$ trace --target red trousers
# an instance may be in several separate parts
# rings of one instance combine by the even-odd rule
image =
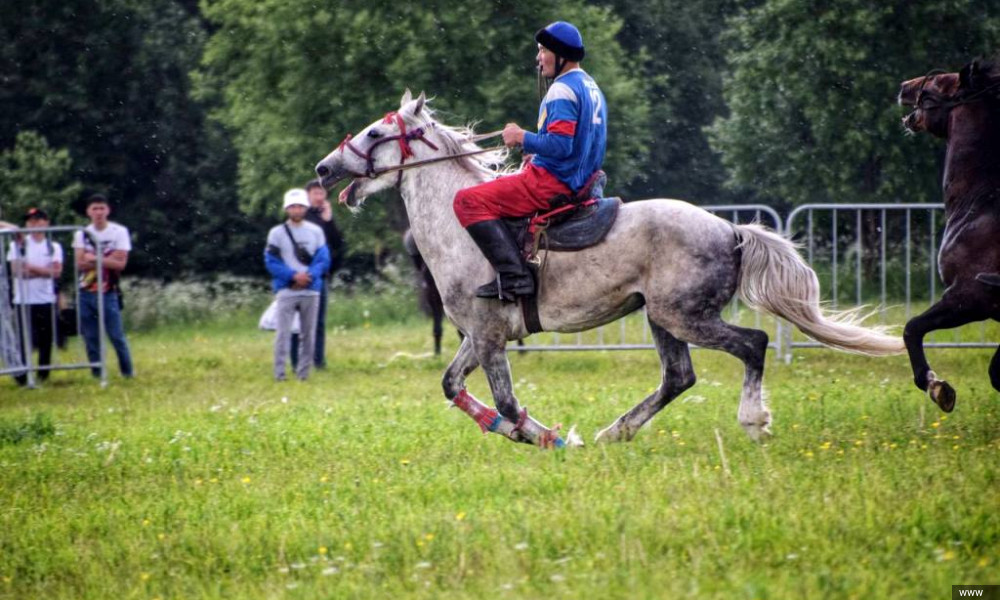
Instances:
[[[506,217],[522,217],[549,209],[549,201],[560,194],[572,196],[572,190],[546,170],[530,163],[519,172],[459,191],[454,198],[453,208],[460,223],[464,228],[479,222]]]

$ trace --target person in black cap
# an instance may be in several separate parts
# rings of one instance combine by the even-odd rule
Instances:
[[[505,217],[521,217],[548,210],[553,199],[559,197],[575,198],[589,186],[602,166],[605,153],[607,117],[605,97],[593,78],[579,67],[585,53],[582,36],[575,26],[559,20],[538,31],[535,38],[538,45],[537,64],[540,75],[553,81],[539,107],[538,133],[527,132],[515,123],[508,123],[502,133],[504,143],[509,147],[522,146],[526,155],[533,156],[520,172],[459,191],[454,198],[454,209],[459,221],[497,271],[496,280],[480,287],[475,295],[511,302],[522,296],[535,295],[534,281],[511,234],[500,220]]]
[[[43,368],[37,372],[40,381],[48,380],[49,370],[44,368],[51,364],[51,355],[54,335],[53,328],[57,303],[55,281],[61,274],[64,261],[63,250],[60,244],[51,240],[42,229],[50,226],[50,220],[46,212],[39,208],[30,208],[24,216],[25,228],[35,230],[20,240],[12,240],[8,253],[8,260],[11,266],[14,297],[13,301],[20,331],[24,330],[26,318],[28,325],[31,347],[38,350],[38,366]],[[24,385],[28,379],[25,374],[14,376],[19,385]],[[22,363],[27,364],[26,349],[22,343],[21,351]]]
[[[91,363],[100,363],[100,338],[101,330],[98,314],[98,290],[97,255],[102,256],[100,286],[103,291],[104,329],[117,355],[121,374],[128,379],[134,375],[134,369],[122,322],[119,283],[121,273],[126,267],[131,246],[128,228],[107,219],[112,210],[108,198],[101,194],[93,194],[86,198],[83,208],[91,222],[85,229],[89,236],[79,231],[75,234],[73,244],[77,266],[80,273],[80,330],[85,342],[88,358]],[[92,367],[92,372],[96,377],[101,373],[98,369]]]

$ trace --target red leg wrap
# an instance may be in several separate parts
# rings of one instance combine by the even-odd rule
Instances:
[[[480,402],[463,388],[452,402],[456,406],[475,420],[484,434],[491,430],[495,425],[497,419],[498,413],[496,409],[488,407]]]

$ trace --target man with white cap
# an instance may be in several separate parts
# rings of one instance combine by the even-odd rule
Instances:
[[[274,349],[274,376],[277,381],[286,380],[286,364],[289,354],[293,318],[297,311],[300,319],[300,354],[295,375],[301,380],[307,379],[312,366],[317,312],[323,276],[329,267],[330,257],[322,229],[304,219],[309,206],[308,195],[304,189],[294,188],[285,193],[283,207],[288,218],[283,224],[273,227],[269,232],[264,256],[266,268],[272,277],[272,288],[276,295],[277,309],[277,325]]]

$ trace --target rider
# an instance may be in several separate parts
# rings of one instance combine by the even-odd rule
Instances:
[[[557,21],[538,31],[534,37],[538,44],[537,65],[542,76],[553,81],[541,103],[538,119],[538,133],[527,132],[515,123],[508,123],[501,134],[507,147],[522,145],[525,155],[533,155],[530,162],[519,172],[459,191],[454,198],[454,210],[459,221],[497,271],[497,280],[477,288],[476,296],[514,302],[517,296],[530,296],[535,294],[535,283],[512,236],[500,219],[506,217],[523,217],[549,208],[551,200],[561,195],[572,197],[586,185],[594,173],[601,169],[605,153],[607,116],[604,96],[592,77],[579,67],[585,53],[582,36],[576,27],[567,22]]]

